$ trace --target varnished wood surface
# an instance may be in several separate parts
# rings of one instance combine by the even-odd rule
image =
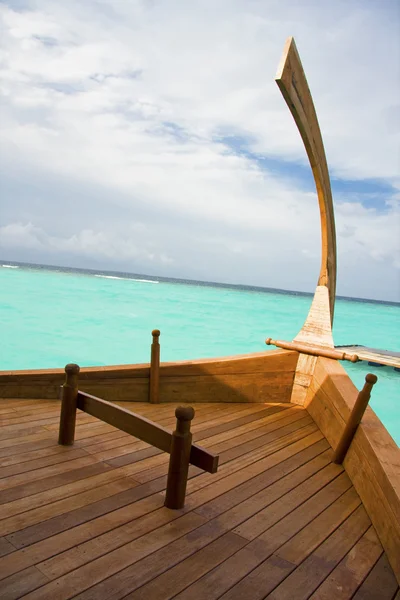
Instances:
[[[400,449],[371,408],[367,407],[344,461],[344,466],[360,496],[385,549],[389,560],[399,580],[400,578]],[[307,409],[331,445],[336,449],[357,398],[358,391],[339,362],[323,358],[318,358],[306,400]],[[373,397],[379,395],[379,379],[372,392]]]
[[[289,402],[291,393],[298,354],[294,352],[278,350],[238,356],[169,363],[161,363],[159,370],[159,400],[163,402],[182,403],[207,402]],[[81,368],[79,376],[79,386],[80,390],[109,401],[147,402],[149,395],[149,365],[126,365],[110,367],[97,367]],[[64,369],[15,371],[0,371],[0,398],[42,398],[55,399],[59,397],[60,387],[64,381]]]
[[[342,466],[331,464],[332,450],[304,407],[287,404],[198,404],[192,430],[194,439],[222,457],[219,472],[213,475],[190,467],[185,509],[173,511],[163,507],[168,463],[167,455],[78,411],[75,447],[57,446],[59,401],[0,400],[0,599],[22,598],[59,600],[73,598],[99,600],[113,598],[164,600],[172,598],[192,600],[286,598],[293,600],[304,598],[376,598],[392,600],[399,588],[379,540],[358,495]],[[175,423],[174,405],[124,404],[170,430]]]
[[[333,204],[329,174],[322,137],[312,97],[294,39],[290,37],[286,43],[276,77],[276,81],[293,116],[303,141],[314,177],[319,202],[322,240],[321,265],[318,283],[308,315],[303,326],[293,341],[333,348],[332,328],[334,313],[336,282],[336,236]],[[305,401],[317,358],[301,353],[297,365],[290,401],[296,404],[303,405]]]
[[[77,397],[77,405],[80,410],[133,436],[165,452],[170,453],[172,441],[172,433],[152,420],[147,419],[141,415],[125,408],[82,392],[78,392]],[[194,465],[208,472],[213,473],[217,471],[218,465],[218,456],[203,449],[195,444],[192,444],[190,454],[190,462]]]
[[[337,350],[358,354],[359,360],[379,365],[392,367],[400,370],[400,352],[383,351],[378,349],[365,347],[366,346],[336,346]]]
[[[318,286],[328,291],[328,297],[327,312],[323,311],[321,323],[325,323],[325,317],[329,316],[331,325],[333,321],[336,287],[336,240],[335,223],[329,173],[320,129],[312,97],[295,43],[294,38],[289,38],[286,43],[276,77],[276,81],[282,93],[295,121],[303,141],[309,160],[315,181],[320,211],[322,242],[321,265]],[[314,317],[313,306],[309,315],[311,321]]]

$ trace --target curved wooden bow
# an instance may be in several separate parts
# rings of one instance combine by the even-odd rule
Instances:
[[[335,225],[332,196],[328,168],[322,138],[314,105],[294,39],[292,37],[287,40],[277,74],[276,81],[295,120],[305,146],[315,181],[319,203],[321,222],[322,244],[322,254],[321,267],[317,286],[310,312],[302,329],[295,339],[299,341],[328,345],[333,347],[333,342],[331,329],[333,321],[336,289],[336,242]]]

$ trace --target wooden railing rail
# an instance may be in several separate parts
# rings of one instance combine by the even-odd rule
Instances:
[[[165,452],[169,452],[171,444],[171,434],[168,430],[146,418],[117,405],[84,392],[78,391],[77,398],[77,408],[84,412],[93,416],[147,443],[152,445]]]
[[[177,420],[175,432],[171,433],[163,427],[143,417],[117,405],[78,390],[78,376],[80,368],[75,364],[69,364],[65,366],[66,380],[61,389],[61,410],[59,432],[59,445],[70,445],[74,443],[76,415],[76,410],[79,409],[159,449],[170,454],[170,458],[165,506],[176,509],[183,507],[187,482],[189,463],[211,473],[215,473],[218,468],[219,457],[192,443],[192,437],[190,431],[190,425],[195,413],[194,409],[190,407],[178,407],[175,412]]]
[[[366,374],[364,387],[359,393],[344,430],[334,453],[332,461],[337,464],[342,464],[345,457],[366,409],[368,405],[372,389],[378,378],[375,374]]]
[[[337,360],[346,360],[354,363],[359,361],[358,355],[354,354],[349,354],[325,347],[305,344],[306,343],[291,342],[279,340],[273,340],[270,338],[266,338],[266,345],[273,345],[283,349],[296,351],[300,353],[315,356],[320,356]]]
[[[151,360],[150,364],[149,387],[149,403],[159,403],[159,380],[160,358],[160,346],[159,341],[160,331],[156,329],[152,331],[152,336],[153,340],[151,346]]]

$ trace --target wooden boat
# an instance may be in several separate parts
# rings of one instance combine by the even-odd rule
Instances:
[[[80,369],[70,364],[62,391],[62,411],[60,420],[59,390],[65,376],[62,370],[1,372],[0,377],[0,416],[2,424],[0,446],[0,598],[59,599],[220,599],[400,599],[400,471],[399,448],[367,403],[376,377],[370,376],[359,394],[338,360],[357,360],[357,356],[335,349],[332,337],[336,275],[335,225],[328,170],[316,114],[294,41],[289,39],[276,79],[303,138],[317,187],[322,227],[322,265],[314,298],[303,328],[292,342],[266,340],[279,349],[245,356],[159,364],[159,332],[154,332],[150,364]],[[173,434],[175,405],[195,406],[195,419],[190,408],[177,409],[177,427]]]

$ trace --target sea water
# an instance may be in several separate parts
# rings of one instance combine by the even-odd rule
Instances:
[[[75,362],[82,366],[105,365],[148,362],[152,329],[161,329],[161,353],[163,361],[225,356],[266,350],[265,338],[292,340],[301,327],[310,307],[312,296],[308,294],[242,286],[237,287],[118,273],[100,272],[5,263],[0,270],[0,370],[48,368],[62,368],[67,362]],[[400,304],[338,298],[335,309],[334,340],[337,345],[357,344],[399,352]],[[400,445],[400,373],[386,367],[372,367],[364,363],[351,364],[345,361],[344,366],[358,388],[362,387],[367,372],[375,372],[380,378],[373,391],[371,405],[395,439]]]

